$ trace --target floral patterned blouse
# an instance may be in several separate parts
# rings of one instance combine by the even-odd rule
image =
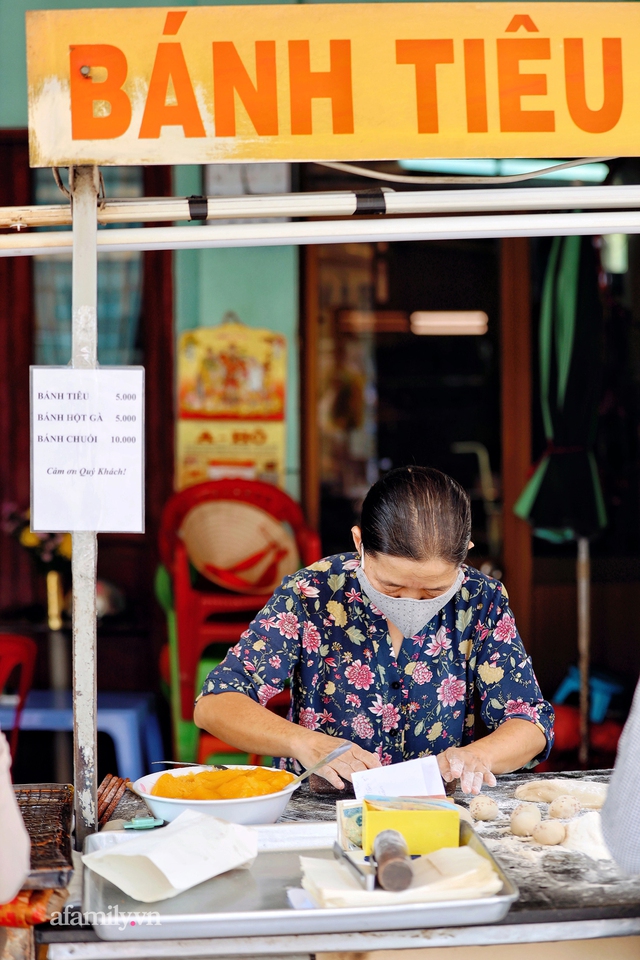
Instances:
[[[548,746],[530,765],[546,758],[553,744],[553,714],[552,706],[543,699],[530,660],[525,651],[502,584],[465,565],[465,578],[458,593],[418,634],[404,640],[397,659],[393,652],[385,617],[366,597],[354,572],[360,561],[355,553],[347,553],[326,558],[286,578],[225,658],[206,678],[201,695],[240,691],[264,706],[291,678],[292,706],[289,718],[305,727],[355,742],[365,749],[377,753],[383,765],[443,751],[448,747],[464,745],[474,740],[474,697],[477,690],[484,724],[492,731],[508,718],[521,718],[536,724],[544,732]]]

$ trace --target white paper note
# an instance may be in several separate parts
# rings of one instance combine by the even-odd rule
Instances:
[[[355,772],[352,778],[356,798],[361,799],[365,796],[389,797],[408,796],[436,796],[445,794],[445,789],[436,759],[433,755],[377,768]]]
[[[96,369],[77,369],[66,367],[35,367],[31,367],[31,461],[32,473],[31,522],[33,531],[51,531],[144,532],[144,369],[140,367],[107,367]]]
[[[186,810],[166,827],[83,856],[84,865],[109,881],[134,899],[144,902],[153,902],[170,898],[208,879],[250,862],[257,855],[257,832],[248,827],[223,821],[192,810]]]

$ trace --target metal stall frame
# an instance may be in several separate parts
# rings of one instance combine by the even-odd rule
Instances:
[[[409,191],[376,190],[241,197],[148,198],[132,200],[100,198],[98,166],[70,167],[70,203],[55,205],[0,208],[0,227],[14,227],[17,233],[0,234],[0,256],[30,256],[72,252],[73,272],[72,309],[72,368],[97,368],[97,255],[99,251],[170,250],[229,247],[395,241],[640,233],[640,185],[616,186]],[[74,772],[76,799],[76,843],[81,846],[86,835],[97,829],[96,640],[96,601],[97,536],[94,531],[73,533],[73,650]],[[99,224],[200,220],[197,225],[98,230]],[[216,219],[256,218],[348,218],[264,223],[215,224]],[[22,228],[56,226],[71,224],[71,231],[23,233]],[[581,585],[580,609],[589,611],[588,582]],[[588,653],[588,630],[580,632],[581,657]]]
[[[94,531],[72,532],[72,669],[74,768],[76,830],[76,845],[80,850],[86,835],[97,830],[97,615],[96,611],[97,535]],[[97,323],[97,226],[96,213],[99,184],[98,167],[72,167],[69,179],[73,214],[72,243],[72,368],[96,369],[97,365],[98,328]]]

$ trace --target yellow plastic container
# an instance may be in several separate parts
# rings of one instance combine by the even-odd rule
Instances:
[[[367,856],[372,852],[374,840],[378,833],[387,829],[398,830],[406,840],[410,855],[424,855],[445,847],[459,847],[460,820],[459,813],[453,806],[448,810],[442,805],[430,808],[423,804],[413,805],[410,800],[375,801],[363,799],[362,835],[364,852]]]

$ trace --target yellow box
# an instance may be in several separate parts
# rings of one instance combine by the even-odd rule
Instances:
[[[414,805],[409,801],[374,801],[363,799],[363,848],[366,855],[370,855],[376,835],[386,829],[398,830],[406,840],[410,855],[425,855],[444,847],[459,847],[460,816],[452,804],[447,810],[445,802],[429,808],[424,804]]]

